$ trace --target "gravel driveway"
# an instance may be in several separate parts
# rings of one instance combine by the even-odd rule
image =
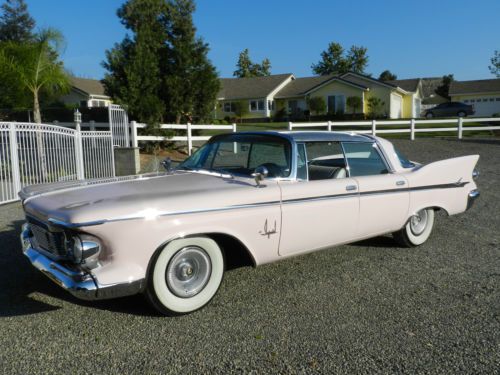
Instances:
[[[227,272],[219,293],[206,308],[187,316],[168,318],[158,316],[140,296],[93,303],[77,301],[29,265],[21,253],[18,236],[23,218],[20,204],[0,205],[0,373],[180,373],[349,373],[479,373],[492,374],[500,371],[500,140],[474,140],[418,139],[415,141],[395,140],[396,145],[412,159],[424,162],[475,153],[480,153],[478,184],[482,195],[474,207],[465,214],[449,217],[440,213],[432,236],[426,244],[416,249],[398,248],[389,235],[252,269],[247,267]]]

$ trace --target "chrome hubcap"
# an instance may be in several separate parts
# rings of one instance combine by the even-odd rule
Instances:
[[[167,285],[171,292],[177,296],[183,298],[193,297],[203,290],[209,280],[211,273],[211,264],[209,256],[202,248],[194,246],[190,246],[181,249],[174,255],[168,264],[165,277]]]
[[[414,235],[418,235],[422,234],[425,229],[427,225],[428,217],[427,211],[425,209],[416,213],[410,220],[410,228],[411,230]]]

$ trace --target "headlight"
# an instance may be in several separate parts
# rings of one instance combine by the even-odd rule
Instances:
[[[94,237],[85,235],[72,236],[72,245],[71,249],[73,261],[76,263],[91,269],[98,266],[98,258],[101,248],[100,242]]]

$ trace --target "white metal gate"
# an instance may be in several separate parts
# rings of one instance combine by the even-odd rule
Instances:
[[[129,127],[128,116],[125,110],[119,105],[114,104],[110,104],[108,108],[110,129],[112,136],[113,142],[113,146],[124,147],[130,147]]]
[[[19,200],[17,195],[21,188],[28,185],[91,178],[97,178],[114,177],[114,171],[113,148],[111,132],[93,131],[81,132],[71,129],[53,125],[29,123],[0,123],[0,204]]]

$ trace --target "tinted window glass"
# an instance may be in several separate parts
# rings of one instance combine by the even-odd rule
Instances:
[[[297,159],[297,178],[303,180],[307,180],[308,175],[307,164],[305,149],[305,145],[304,144],[300,144],[296,147],[298,148]]]
[[[386,166],[376,148],[374,143],[343,143],[350,172],[350,176],[363,176],[376,175],[388,173]]]

